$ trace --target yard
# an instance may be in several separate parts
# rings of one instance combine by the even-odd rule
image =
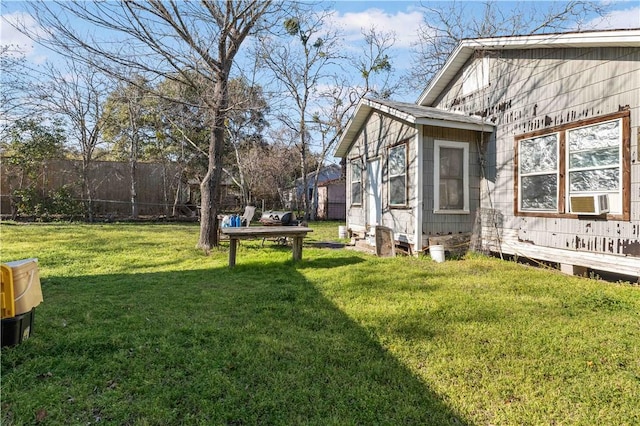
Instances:
[[[640,424],[640,287],[571,277],[555,272],[477,255],[438,264],[425,257],[379,258],[352,250],[325,248],[315,243],[337,239],[337,222],[311,224],[315,231],[305,241],[302,262],[291,264],[291,249],[259,241],[242,241],[235,269],[227,268],[228,243],[207,256],[194,248],[198,233],[197,224],[2,224],[2,262],[34,256],[39,259],[44,301],[37,309],[33,337],[16,347],[2,349],[2,425],[106,424],[121,425],[219,424],[240,425],[318,424],[409,425]]]

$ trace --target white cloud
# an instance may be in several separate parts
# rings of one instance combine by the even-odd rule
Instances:
[[[396,39],[394,47],[399,48],[405,48],[410,47],[413,42],[417,40],[418,29],[422,21],[422,15],[419,11],[389,13],[377,8],[373,8],[360,12],[336,13],[333,18],[333,22],[345,31],[347,41],[352,41],[362,39],[361,31],[374,27],[379,31],[386,33],[394,32]]]
[[[603,17],[596,18],[588,23],[587,28],[600,29],[619,29],[640,28],[640,7],[630,7],[632,8],[615,10],[608,13]]]
[[[27,36],[16,29],[16,25],[24,26],[33,34],[43,35],[44,32],[40,30],[40,28],[36,21],[28,14],[21,12],[15,12],[0,16],[0,44],[3,46],[11,46],[13,50],[21,53],[27,56],[34,54],[35,48],[34,42]]]

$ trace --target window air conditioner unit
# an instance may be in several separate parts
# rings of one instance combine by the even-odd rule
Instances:
[[[601,195],[578,196],[570,196],[570,209],[572,213],[583,215],[601,215],[609,212],[609,198],[607,194],[599,194]]]

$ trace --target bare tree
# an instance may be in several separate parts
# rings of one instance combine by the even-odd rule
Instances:
[[[29,77],[35,71],[29,67],[24,55],[18,47],[10,45],[0,45],[0,86],[3,90],[0,90],[0,137],[7,137],[7,133],[13,124],[20,120],[27,120],[36,116],[41,112],[32,102],[28,102],[30,96],[25,95],[29,92],[31,84]]]
[[[378,30],[375,26],[367,28],[362,28],[363,44],[358,51],[360,51],[352,60],[352,65],[358,73],[362,83],[356,86],[357,96],[356,96],[358,102],[364,96],[386,99],[402,90],[402,86],[394,73],[393,64],[393,59],[389,54],[396,41],[396,37],[394,32],[386,32]]]
[[[137,176],[138,155],[140,146],[140,129],[138,125],[140,116],[142,115],[142,101],[144,93],[140,86],[136,86],[132,92],[129,92],[125,100],[128,112],[130,136],[129,139],[130,144],[129,155],[130,191],[131,217],[137,219],[139,214],[137,188],[138,187]]]
[[[253,187],[255,172],[255,163],[252,158],[254,153],[259,152],[264,142],[262,132],[268,126],[264,116],[268,109],[267,103],[264,97],[262,88],[242,78],[238,78],[230,81],[229,95],[236,107],[229,111],[227,125],[228,142],[232,149],[234,156],[232,163],[235,172],[229,171],[229,175],[242,192],[242,202],[246,205],[252,202],[251,195]]]
[[[355,107],[364,97],[387,98],[399,91],[400,83],[394,77],[392,59],[389,55],[389,51],[395,42],[395,34],[382,32],[373,27],[361,29],[363,37],[363,45],[358,47],[356,56],[347,59],[348,66],[355,72],[345,72],[349,75],[353,74],[358,76],[362,80],[350,81],[345,79],[342,74],[335,75],[333,83],[318,93],[319,98],[324,102],[322,108],[314,113],[312,127],[319,140],[316,146],[319,160],[317,164],[313,179],[313,194],[317,193],[321,169],[325,166],[326,158],[335,147]],[[318,207],[314,204],[312,211],[312,220]],[[314,203],[317,199],[313,197]]]
[[[264,154],[260,159],[261,168],[260,179],[260,185],[257,185],[256,192],[260,194],[272,203],[271,208],[288,208],[290,200],[288,190],[292,182],[294,182],[299,172],[299,152],[295,145],[298,138],[297,132],[285,127],[279,127],[270,131],[270,138],[273,142],[264,150]],[[311,167],[313,164],[313,158],[309,162]]]
[[[275,142],[269,145],[261,145],[255,144],[245,149],[241,160],[243,163],[248,182],[247,183],[250,188],[253,202],[257,204],[259,200],[264,200],[270,209],[284,207],[281,194],[278,190],[284,187],[290,182],[294,180],[298,169],[296,166],[296,152],[291,149],[290,146]]]
[[[282,93],[291,102],[282,108],[283,113],[277,117],[285,127],[295,132],[297,136],[296,146],[299,152],[299,164],[301,177],[305,191],[308,186],[309,165],[308,161],[311,142],[310,125],[313,121],[314,103],[317,99],[316,94],[319,87],[332,82],[331,78],[336,71],[331,66],[337,66],[344,57],[340,45],[341,35],[329,27],[328,22],[331,15],[329,11],[315,11],[304,8],[298,4],[289,18],[284,21],[284,30],[287,37],[262,37],[260,49],[262,59],[274,78],[283,88]],[[305,219],[309,218],[312,210],[307,196],[303,196],[302,203]]]
[[[62,69],[49,65],[45,67],[43,74],[45,82],[32,85],[31,94],[42,102],[41,108],[46,109],[51,113],[64,118],[69,125],[67,134],[78,151],[81,158],[81,183],[87,219],[92,222],[94,218],[94,196],[95,192],[94,179],[91,172],[95,153],[101,142],[101,132],[106,119],[105,112],[105,97],[110,91],[114,81],[96,69],[69,58]]]
[[[203,0],[199,2],[162,1],[158,0],[142,1],[129,0],[122,2],[41,2],[31,5],[32,14],[47,32],[48,38],[39,40],[59,52],[93,63],[100,68],[123,79],[134,73],[162,79],[168,78],[203,93],[199,107],[206,109],[208,124],[211,130],[209,139],[207,172],[201,183],[201,215],[199,240],[196,246],[206,251],[218,244],[217,224],[224,145],[226,113],[229,109],[228,84],[234,60],[246,38],[277,8],[270,0]],[[68,16],[85,21],[94,31],[82,34],[73,29],[79,27],[70,23]],[[19,29],[29,34],[27,26]]]
[[[470,8],[477,5],[468,2],[452,1],[443,6],[440,2],[437,7],[428,2],[422,3],[425,11],[423,24],[419,32],[419,41],[415,47],[415,56],[414,65],[409,82],[414,82],[415,88],[422,90],[424,86],[444,64],[459,42],[464,39],[503,36],[549,33],[581,29],[588,15],[595,13],[601,16],[604,12],[605,3],[593,1],[575,0],[564,2],[536,2],[533,7],[531,2],[517,2],[508,10],[502,2],[491,0],[485,0],[481,13],[471,12]],[[535,6],[535,13],[530,12]]]
[[[304,189],[301,201],[305,217],[314,220],[316,211],[315,197],[309,197],[307,188],[312,188],[312,194],[316,193],[321,170],[329,154],[334,148],[351,113],[360,100],[366,96],[387,98],[398,90],[399,84],[395,77],[389,52],[395,41],[395,34],[378,31],[375,27],[362,29],[363,44],[350,48],[341,44],[342,34],[330,25],[331,11],[312,11],[297,7],[284,23],[285,38],[261,38],[261,57],[275,80],[281,85],[286,105],[281,109],[287,112],[277,117],[282,124],[297,135],[296,147],[299,153],[300,179]],[[315,170],[311,167],[310,154],[313,150]],[[314,176],[310,183],[308,176]]]
[[[158,133],[156,126],[158,121],[158,110],[157,99],[150,94],[152,89],[148,82],[142,76],[138,76],[133,83],[122,82],[107,96],[104,104],[102,126],[104,139],[111,144],[111,155],[118,159],[129,163],[129,186],[131,217],[135,219],[139,217],[138,192],[138,163],[140,159],[150,159],[145,153],[149,147],[157,145]]]

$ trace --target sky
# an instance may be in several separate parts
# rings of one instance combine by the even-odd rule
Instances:
[[[418,30],[423,20],[422,4],[437,7],[447,2],[426,0],[420,1],[392,0],[381,1],[371,0],[349,0],[350,1],[319,2],[322,7],[330,6],[335,10],[334,23],[345,31],[345,41],[356,41],[362,37],[361,29],[373,26],[382,31],[395,33],[396,41],[394,48],[395,55],[404,56],[417,40]],[[0,22],[0,41],[2,45],[11,44],[21,46],[30,61],[37,63],[45,60],[50,54],[34,45],[31,41],[11,27],[7,22],[14,19],[19,14],[24,12],[24,2],[2,0],[0,4],[1,17]],[[596,17],[586,26],[596,29],[640,28],[640,1],[621,1],[605,0],[600,3],[611,8],[611,12],[604,19]],[[474,8],[482,7],[483,1],[458,1],[457,4],[473,13]],[[517,3],[528,5],[533,11],[537,7],[545,7],[553,2],[537,1]],[[517,2],[498,1],[500,8],[512,9]]]
[[[410,70],[412,62],[412,48],[418,40],[418,32],[424,18],[424,5],[431,7],[450,7],[452,2],[427,0],[417,1],[395,0],[380,1],[374,0],[357,0],[339,1],[319,1],[318,7],[333,8],[332,23],[343,31],[346,45],[359,45],[363,38],[361,30],[373,27],[384,33],[393,33],[395,37],[395,44],[389,53],[394,67],[399,75],[405,75]],[[20,17],[29,21],[29,17],[25,15],[25,2],[0,0],[0,44],[18,46],[29,62],[36,68],[46,62],[55,61],[55,54],[38,46],[7,23]],[[601,4],[606,6],[611,11],[603,18],[595,16],[583,27],[590,29],[609,29],[640,28],[640,0],[601,0]],[[532,13],[536,13],[536,9],[548,9],[554,2],[542,1],[527,1],[515,2],[498,0],[496,4],[500,9],[511,10],[517,5]],[[465,13],[473,13],[483,9],[484,1],[477,1],[456,1],[456,7],[465,7]],[[408,90],[404,93],[397,93],[393,96],[396,101],[415,102],[417,95]],[[35,21],[31,20],[32,25],[37,28]]]
[[[449,7],[453,4],[469,13],[479,12],[483,7],[485,1],[458,1],[454,2],[426,0],[419,1],[397,0],[371,0],[327,1],[308,0],[318,4],[322,8],[330,8],[334,10],[331,22],[344,33],[346,45],[361,45],[362,37],[362,30],[374,27],[382,33],[394,33],[395,41],[393,48],[389,52],[392,63],[398,75],[406,75],[410,70],[413,58],[412,49],[418,41],[418,33],[424,19],[424,6],[433,7]],[[0,44],[17,46],[25,55],[28,61],[36,67],[55,58],[54,54],[36,45],[32,41],[8,24],[19,17],[37,28],[35,21],[26,15],[25,1],[0,0]],[[590,29],[607,29],[640,28],[640,0],[600,0],[600,4],[606,6],[610,11],[604,18],[595,16],[583,27]],[[516,2],[499,0],[495,3],[499,8],[509,11],[519,6],[532,13],[536,13],[536,9],[545,9],[562,2],[536,1],[524,1]],[[398,93],[394,98],[401,101],[415,102],[416,94],[408,92]]]

